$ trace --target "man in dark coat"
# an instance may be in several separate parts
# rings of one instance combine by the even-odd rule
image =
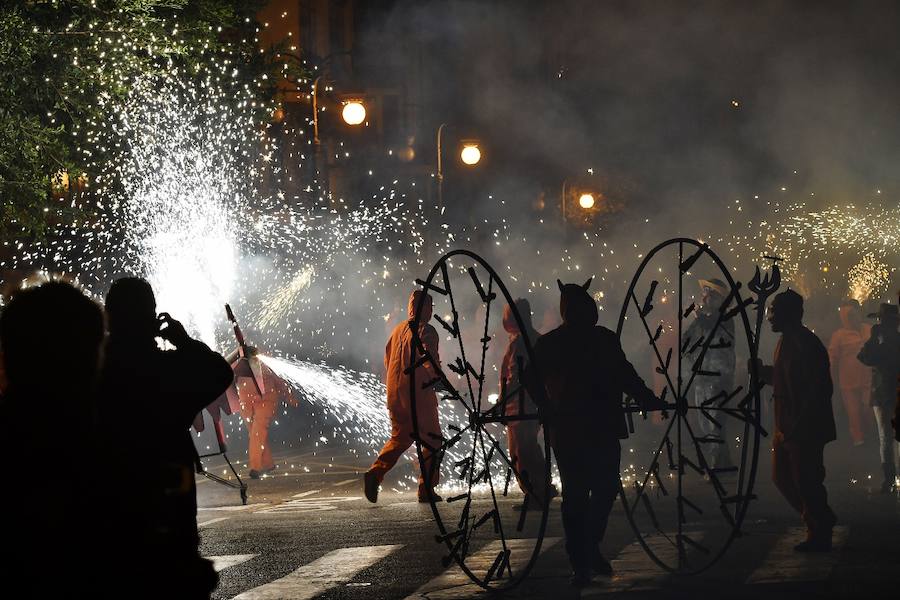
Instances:
[[[107,525],[112,529],[128,527],[127,543],[136,567],[143,573],[124,572],[117,575],[141,582],[143,596],[162,594],[186,598],[207,598],[218,580],[210,562],[200,557],[195,482],[196,452],[189,430],[196,414],[222,394],[233,380],[232,369],[223,357],[201,342],[190,338],[181,324],[164,312],[157,317],[155,298],[150,284],[139,278],[123,278],[114,282],[105,300],[109,334],[106,349],[106,361],[101,377],[99,417],[103,442],[108,449],[109,473],[107,492],[112,502]],[[171,350],[161,350],[156,343],[157,336],[175,347]]]
[[[831,403],[833,389],[827,350],[815,334],[802,324],[803,298],[790,289],[775,296],[770,306],[768,318],[773,331],[782,334],[776,347],[773,366],[759,368],[762,382],[772,384],[775,422],[773,438],[773,478],[776,486],[788,502],[802,517],[807,526],[807,540],[795,547],[798,552],[830,552],[832,531],[836,518],[827,501],[823,455],[824,445],[837,438]]]
[[[609,514],[620,487],[620,439],[627,438],[627,428],[622,403],[622,394],[626,392],[647,408],[657,408],[659,401],[627,360],[615,332],[597,325],[598,311],[595,301],[587,292],[591,279],[583,285],[558,283],[561,292],[560,309],[563,325],[537,339],[534,351],[537,370],[545,382],[545,395],[531,383],[532,398],[543,404],[562,483],[562,514],[568,555],[574,571],[572,582],[577,588],[586,585],[591,580],[591,573],[610,575],[613,570],[600,551],[600,545],[606,530]]]

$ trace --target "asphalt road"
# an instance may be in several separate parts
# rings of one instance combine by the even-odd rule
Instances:
[[[416,503],[414,492],[402,490],[411,465],[403,464],[387,479],[378,504],[372,505],[362,497],[361,475],[365,467],[355,455],[326,457],[320,452],[281,454],[277,474],[249,483],[248,505],[242,506],[237,491],[206,479],[198,485],[202,554],[217,561],[221,579],[215,598],[325,598],[363,600],[403,598],[469,598],[481,595],[455,564],[445,570],[441,559],[449,554],[445,545],[434,540],[438,531],[429,505]],[[635,598],[764,598],[895,596],[900,585],[900,496],[877,494],[876,479],[851,466],[850,450],[833,444],[828,450],[830,502],[840,518],[833,553],[813,556],[796,554],[791,547],[802,539],[801,524],[769,483],[764,455],[756,491],[758,499],[752,503],[742,533],[716,565],[697,576],[671,576],[654,564],[638,544],[619,504],[615,507],[603,549],[617,571],[612,579],[597,578],[592,586],[578,593],[569,586],[558,499],[552,502],[542,548],[533,570],[521,585],[503,597],[530,598],[620,597]],[[713,539],[722,532],[722,521],[707,514],[692,517],[684,529],[696,532],[696,539]],[[535,541],[535,526],[516,535],[512,521],[505,524],[519,557],[530,556]],[[497,547],[487,546],[490,531],[480,547],[474,541],[466,557],[470,565],[491,563]],[[472,510],[486,511],[492,506],[488,492],[472,502]],[[512,493],[499,501],[506,511],[522,499]],[[224,474],[221,461],[211,458],[210,469]],[[526,517],[532,524],[540,520],[533,512]]]

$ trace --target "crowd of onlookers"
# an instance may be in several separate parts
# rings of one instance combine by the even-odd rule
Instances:
[[[882,303],[877,312],[868,316],[878,319],[874,326],[866,323],[859,303],[849,299],[840,306],[841,327],[832,334],[828,348],[832,380],[843,405],[850,437],[854,446],[863,447],[871,436],[873,425],[877,435],[878,456],[881,462],[882,474],[881,491],[886,493],[894,489],[900,462],[900,445],[895,441],[896,433],[892,428],[892,422],[900,408],[898,401],[898,378],[900,374],[900,317],[897,304]]]
[[[14,477],[5,484],[1,507],[5,520],[1,561],[5,574],[25,586],[19,597],[153,597],[208,598],[218,579],[212,563],[200,556],[196,518],[195,449],[188,429],[197,413],[224,392],[233,381],[232,369],[222,356],[188,335],[181,324],[165,313],[157,315],[153,290],[145,280],[125,277],[113,282],[102,307],[74,285],[57,280],[17,291],[2,309],[0,328],[3,373],[0,379],[0,412],[4,421],[0,452],[9,463]],[[161,350],[156,338],[166,340],[167,350]]]

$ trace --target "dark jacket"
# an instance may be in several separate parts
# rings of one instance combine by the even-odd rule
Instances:
[[[774,363],[771,371],[776,433],[786,441],[825,443],[837,439],[831,400],[833,388],[830,372],[830,364],[827,350],[817,336],[804,326],[796,331],[782,336],[777,345]]]
[[[199,542],[196,524],[195,450],[189,429],[196,414],[224,392],[234,379],[231,368],[224,358],[199,341],[191,340],[175,350],[161,351],[153,344],[140,346],[118,343],[113,338],[107,345],[106,360],[101,377],[99,415],[102,442],[110,468],[106,476],[111,521],[122,520],[121,527],[129,527],[129,540],[158,555],[161,550],[171,555],[173,560],[184,553],[195,553]]]
[[[547,392],[547,412],[552,434],[557,435],[581,435],[626,438],[628,434],[621,397],[625,392],[642,402],[652,403],[656,398],[627,360],[615,333],[599,325],[585,329],[565,324],[540,337],[535,346],[535,358]]]
[[[858,359],[864,364],[873,368],[871,403],[873,406],[892,407],[896,401],[898,375],[900,375],[900,333],[893,331],[884,331],[880,324],[873,327],[869,338],[863,346],[858,355]]]

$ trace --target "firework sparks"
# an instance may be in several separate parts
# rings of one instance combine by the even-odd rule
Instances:
[[[861,261],[852,267],[848,273],[849,287],[848,295],[862,304],[872,297],[877,297],[887,291],[893,270],[886,264],[880,261],[872,254],[866,254]]]

